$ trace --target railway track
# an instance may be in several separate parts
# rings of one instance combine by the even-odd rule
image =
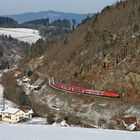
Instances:
[[[88,89],[84,88],[82,88],[74,86],[67,85],[60,83],[55,83],[54,79],[48,75],[46,74],[44,74],[38,71],[35,71],[37,75],[38,74],[40,77],[46,78],[48,79],[48,83],[50,87],[55,88],[53,89],[61,91],[65,92],[63,91],[73,92],[77,92],[81,94],[85,94],[99,96],[113,98],[119,98],[120,96],[118,93],[112,92],[101,91]]]

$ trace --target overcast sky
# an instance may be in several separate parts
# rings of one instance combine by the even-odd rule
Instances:
[[[99,11],[104,7],[107,5],[113,4],[113,3],[117,1],[118,0],[0,0],[0,15],[15,14],[19,13],[32,12],[42,11],[51,10],[62,11],[66,12],[83,13],[94,13]]]

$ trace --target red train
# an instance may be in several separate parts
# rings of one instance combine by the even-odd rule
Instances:
[[[94,90],[93,90],[82,88],[77,87],[73,86],[71,86],[63,84],[53,84],[52,86],[58,89],[66,90],[69,91],[73,91],[86,94],[94,95],[108,97],[117,98],[121,96],[117,93],[111,92],[98,91]]]

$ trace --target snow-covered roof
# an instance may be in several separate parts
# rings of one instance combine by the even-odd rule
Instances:
[[[29,106],[21,106],[19,109],[26,113],[31,113],[32,115],[33,111]]]
[[[25,79],[24,77],[22,81],[25,82],[30,82],[28,81],[32,80],[27,77],[25,77]]]
[[[20,110],[17,108],[10,108],[3,110],[2,113],[4,113],[15,114]]]
[[[33,114],[33,110],[32,109],[30,110],[21,110],[24,111],[25,113],[32,114]]]

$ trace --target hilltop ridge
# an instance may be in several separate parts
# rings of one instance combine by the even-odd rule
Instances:
[[[62,12],[50,10],[48,11],[32,12],[20,14],[11,15],[7,15],[7,16],[12,18],[19,22],[26,22],[32,20],[47,18],[49,18],[50,22],[53,22],[55,20],[62,19],[60,20],[67,19],[71,21],[72,19],[76,20],[76,22],[77,24],[81,22],[82,20],[86,18],[88,14],[81,14],[71,13]],[[91,14],[89,14],[89,15],[93,15]]]

